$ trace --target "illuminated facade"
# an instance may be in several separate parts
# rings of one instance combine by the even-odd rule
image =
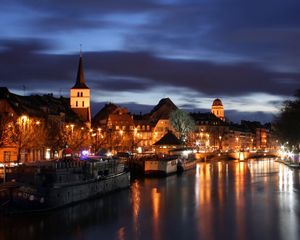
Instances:
[[[215,116],[219,118],[223,121],[225,121],[224,108],[221,100],[217,98],[217,99],[214,100],[211,108],[211,113],[215,115]]]

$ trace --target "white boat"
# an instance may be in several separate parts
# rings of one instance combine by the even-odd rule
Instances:
[[[177,166],[178,172],[182,172],[187,170],[194,169],[196,166],[196,162],[195,158],[188,158],[186,159],[182,158],[178,160],[178,162]]]
[[[157,156],[150,159],[146,159],[144,163],[144,173],[147,175],[167,175],[178,172],[177,171],[178,158],[177,156],[157,157]]]

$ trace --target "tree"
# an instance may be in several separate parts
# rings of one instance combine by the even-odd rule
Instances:
[[[9,145],[11,142],[11,123],[13,122],[13,118],[11,116],[3,114],[1,114],[0,117],[0,147]]]
[[[72,124],[68,125],[67,124],[63,130],[62,129],[63,140],[64,146],[67,146],[73,150],[81,150],[81,148],[89,148],[89,147],[91,144],[91,137],[92,133],[91,129],[81,126],[76,126]]]
[[[297,146],[300,142],[300,89],[296,91],[295,97],[293,100],[285,101],[284,104],[283,109],[282,107],[281,112],[279,115],[275,120],[274,126],[277,133],[280,139],[285,142],[287,141],[293,145]]]
[[[179,134],[180,140],[184,142],[187,142],[189,134],[189,133],[193,131],[195,127],[195,123],[194,121],[189,114],[182,110],[179,109],[174,111],[170,113],[170,119],[169,119],[172,126]]]
[[[7,141],[11,143],[16,145],[17,149],[17,161],[19,162],[21,159],[21,150],[29,149],[28,150],[36,148],[36,149],[44,147],[46,139],[47,133],[44,122],[39,120],[34,119],[24,115],[19,117],[17,121],[11,121],[7,123],[6,133],[8,137]]]
[[[47,137],[46,144],[51,150],[51,158],[53,157],[55,152],[59,153],[60,151],[61,150],[65,148],[66,144],[66,138],[65,133],[66,135],[65,127],[61,119],[49,120],[48,118],[47,126],[48,132]]]

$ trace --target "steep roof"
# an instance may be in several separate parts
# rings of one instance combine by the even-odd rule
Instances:
[[[86,84],[84,76],[83,63],[82,56],[80,56],[78,68],[76,82],[74,86],[73,85],[72,89],[89,89]]]
[[[118,107],[118,106],[112,103],[107,103],[102,109],[98,111],[98,113],[94,116],[93,121],[93,123],[97,123],[96,124],[100,121],[104,119],[107,119],[109,115],[110,114],[114,112]]]
[[[163,136],[160,140],[153,144],[153,145],[157,146],[162,145],[182,145],[182,143],[170,130],[168,133]]]
[[[176,105],[172,102],[170,98],[164,98],[159,101],[159,102],[153,109],[150,113],[150,121],[155,122],[156,122],[161,119],[169,119],[170,115],[170,113],[178,109]]]

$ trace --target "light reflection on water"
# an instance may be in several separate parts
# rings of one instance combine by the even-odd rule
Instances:
[[[300,221],[299,200],[300,180],[299,170],[293,170],[271,159],[240,161],[219,161],[203,163],[198,163],[195,170],[188,171],[179,176],[173,175],[166,178],[150,178],[134,180],[130,189],[115,193],[99,199],[85,202],[63,209],[39,215],[33,216],[1,217],[0,224],[0,239],[28,239],[155,239],[159,240],[166,239],[290,239],[300,239],[299,225]]]

